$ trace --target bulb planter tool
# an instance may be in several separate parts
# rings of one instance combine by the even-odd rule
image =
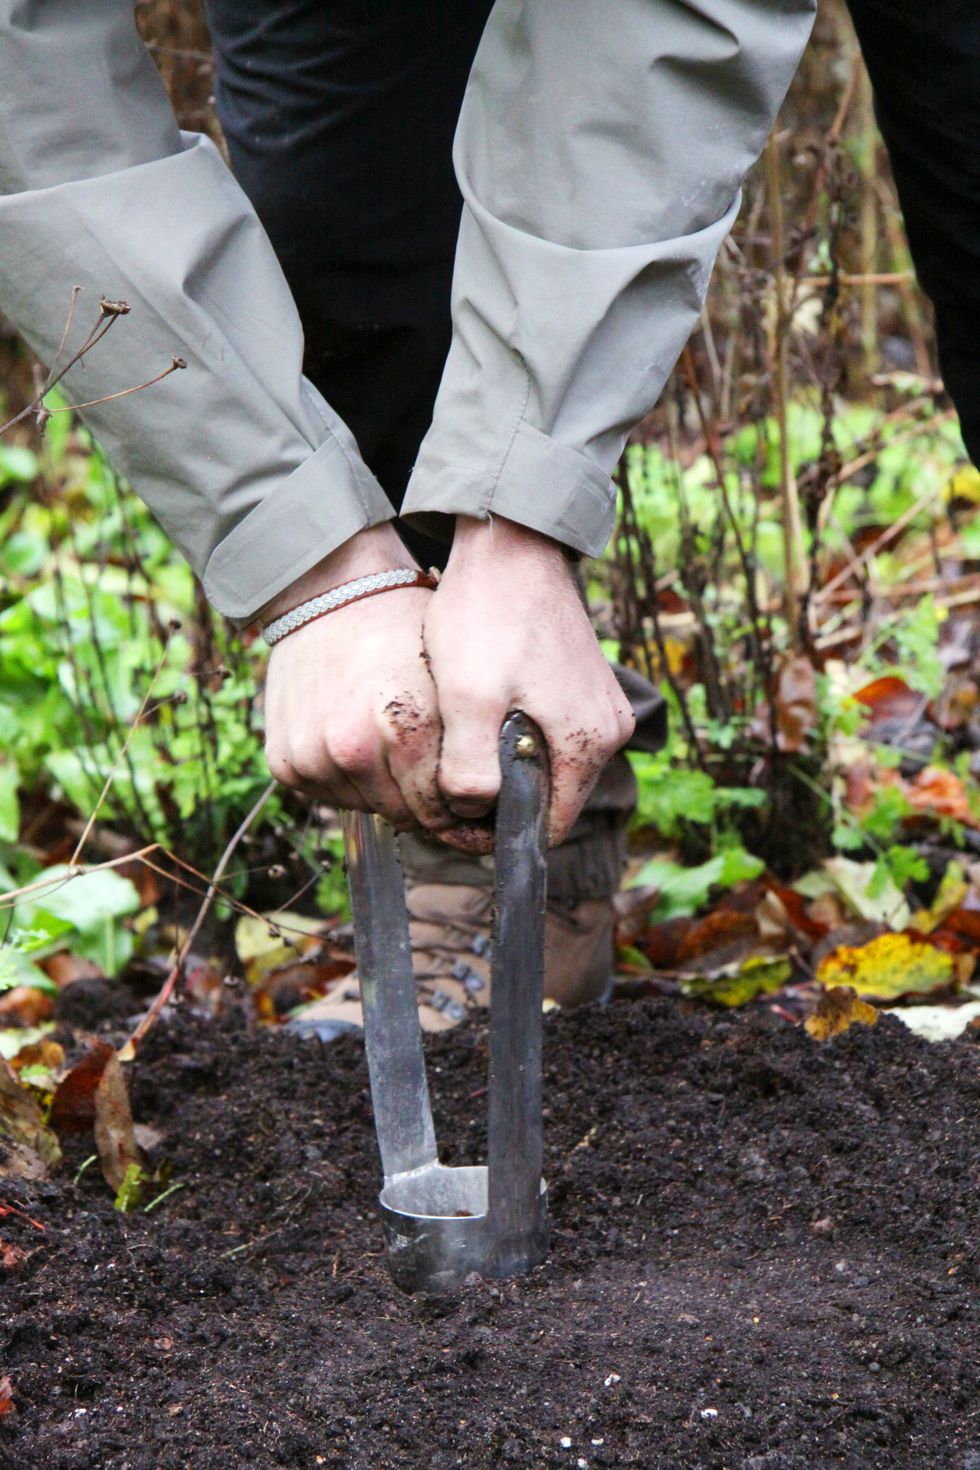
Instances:
[[[439,1162],[422,1048],[403,879],[393,831],[380,816],[345,812],[344,830],[372,1100],[384,1180],[380,1201],[388,1266],[395,1284],[405,1291],[445,1292],[458,1288],[473,1271],[486,1278],[504,1278],[525,1272],[545,1258],[548,1244],[547,1189],[542,1177],[541,1052],[545,894],[546,819],[549,789],[546,745],[535,724],[516,711],[503,722],[499,745],[502,781],[496,812],[495,914],[491,982],[487,1165],[448,1168]]]

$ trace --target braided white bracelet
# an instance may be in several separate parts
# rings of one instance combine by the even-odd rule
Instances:
[[[265,641],[271,646],[311,621],[347,605],[382,592],[399,588],[422,587],[434,590],[438,581],[434,575],[413,569],[403,568],[372,574],[352,580],[304,602],[275,619],[262,630]]]

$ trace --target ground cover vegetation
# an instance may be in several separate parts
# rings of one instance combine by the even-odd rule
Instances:
[[[751,182],[739,225],[723,251],[707,310],[659,405],[635,434],[619,468],[620,518],[608,557],[589,568],[589,598],[610,654],[649,673],[669,699],[673,737],[662,754],[633,756],[639,787],[631,867],[622,901],[620,988],[738,1006],[763,995],[789,1019],[802,1020],[842,993],[884,1004],[910,997],[969,1003],[980,932],[980,707],[977,682],[980,591],[980,475],[968,463],[936,370],[927,307],[917,292],[859,58],[841,13],[822,16],[806,63]],[[239,980],[268,1022],[315,995],[351,965],[337,816],[270,784],[261,749],[262,644],[212,613],[178,553],[66,408],[58,383],[112,332],[140,330],[123,303],[90,303],[66,286],[66,349],[46,381],[12,343],[5,348],[9,422],[0,441],[0,905],[0,1049],[43,1116],[71,1070],[48,1033],[71,986],[111,987],[116,1007],[155,1015],[177,993],[213,1011]],[[209,127],[207,50],[188,19],[159,6],[143,19],[187,121]],[[125,387],[153,393],[160,365],[148,364],[147,384]]]
[[[620,914],[617,994],[645,1016],[665,997],[698,1035],[677,1050],[743,1037],[745,1087],[779,1099],[777,1127],[792,1131],[795,1102],[814,1083],[804,1053],[842,1035],[858,1071],[900,1044],[892,1020],[860,1040],[886,1009],[929,1036],[956,1035],[980,1016],[980,475],[968,462],[937,372],[928,309],[915,284],[864,74],[845,17],[829,5],[721,256],[707,309],[659,405],[635,433],[619,468],[620,516],[608,556],[588,568],[588,598],[609,654],[648,673],[667,696],[673,735],[662,754],[632,756],[640,793]],[[181,1046],[153,1029],[162,1014],[183,1038],[180,1008],[231,1031],[280,1020],[353,967],[337,814],[271,784],[262,753],[262,643],[215,616],[169,541],[16,342],[0,339],[0,471],[0,1175],[36,1181],[0,1207],[0,1275],[29,1273],[33,1222],[51,1178],[101,1219],[175,1211],[201,1159],[153,1118],[154,1066],[173,1067]],[[215,133],[206,44],[194,6],[141,5],[141,19],[186,122]],[[64,283],[72,330],[60,370],[110,331],[139,333],[136,315],[74,295]],[[808,1082],[760,1084],[763,1053],[789,1049]],[[700,1465],[737,1465],[699,1398],[688,1427],[715,1438]],[[274,1199],[249,1241],[299,1228],[305,1214]],[[0,1362],[0,1429],[29,1406]],[[585,1449],[579,1463],[652,1463],[640,1440],[619,1461]],[[797,1225],[833,1237],[807,1190]],[[197,1077],[200,1107],[228,1091],[211,1070]],[[964,1085],[976,1052],[965,1039],[956,1075]],[[729,1172],[745,1174],[749,1141],[740,1138]],[[313,1464],[304,1447],[264,1463]],[[504,1432],[493,1463],[517,1463]],[[364,1463],[384,1464],[383,1434]],[[592,1198],[620,1194],[604,1175]],[[835,1092],[826,1061],[820,1106]],[[932,1145],[957,1154],[948,1129]],[[919,1139],[913,1109],[900,1125]]]

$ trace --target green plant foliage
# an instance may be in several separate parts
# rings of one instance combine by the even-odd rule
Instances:
[[[211,613],[202,624],[191,572],[140,502],[119,488],[104,458],[81,431],[69,432],[68,416],[57,416],[49,425],[40,461],[33,454],[8,461],[25,478],[56,462],[64,491],[42,503],[15,499],[0,518],[11,596],[0,613],[0,744],[10,763],[0,768],[0,839],[16,839],[16,790],[47,789],[88,815],[113,776],[99,812],[102,818],[173,849],[202,869],[213,863],[243,813],[268,782],[254,697],[258,665],[233,629]],[[281,803],[274,798],[263,813],[263,823],[281,818]],[[208,647],[209,662],[202,664],[202,638]]]
[[[658,889],[658,899],[650,917],[657,922],[695,914],[704,906],[714,888],[730,888],[742,881],[758,877],[764,869],[764,864],[739,845],[725,849],[703,864],[692,867],[685,867],[666,859],[654,858],[644,864],[635,877],[635,885]]]
[[[655,755],[630,752],[630,759],[637,781],[638,799],[634,825],[653,827],[664,838],[673,838],[679,835],[684,824],[713,825],[717,819],[734,809],[757,808],[765,803],[765,794],[762,790],[719,786],[708,773],[679,766],[671,754],[665,751]]]
[[[119,921],[139,911],[139,897],[133,882],[110,869],[80,870],[58,865],[43,871],[40,877],[47,883],[34,899],[25,899],[14,908],[15,921],[34,937],[31,947],[21,951],[27,954],[44,955],[65,948],[94,962],[107,974],[113,974],[131,957],[134,937]]]

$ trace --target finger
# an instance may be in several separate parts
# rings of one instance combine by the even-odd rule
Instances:
[[[284,784],[329,805],[350,810],[371,810],[364,798],[352,783],[330,761],[320,757],[313,759],[298,753],[290,760],[268,757],[273,776]]]
[[[412,815],[388,768],[384,749],[378,732],[351,728],[333,732],[328,737],[328,747],[333,764],[343,781],[354,790],[358,798],[355,809],[375,812],[398,828],[414,826]]]
[[[390,774],[413,818],[413,824],[434,833],[453,826],[458,820],[450,810],[438,786],[437,777],[439,753],[438,742],[434,738],[431,748],[416,760],[399,748],[389,748],[387,755]]]
[[[348,778],[360,797],[360,809],[376,813],[381,816],[399,831],[412,829],[417,825],[413,815],[405,801],[399,788],[386,767],[382,765],[372,772]]]
[[[565,840],[608,761],[622,744],[621,731],[623,726],[613,710],[608,719],[590,729],[566,727],[563,731],[548,734],[551,763],[551,796],[549,816],[549,844],[554,846]]]
[[[462,691],[457,697],[440,697],[440,710],[443,721],[443,740],[438,772],[438,784],[451,810],[463,819],[484,816],[493,806],[500,789],[499,737],[508,706],[491,697],[480,697],[469,691]]]
[[[439,790],[437,778],[441,735],[441,726],[433,709],[424,707],[418,700],[406,696],[401,699],[391,701],[384,711],[385,750],[388,769],[416,823],[424,829],[435,831],[452,825],[455,820]]]

